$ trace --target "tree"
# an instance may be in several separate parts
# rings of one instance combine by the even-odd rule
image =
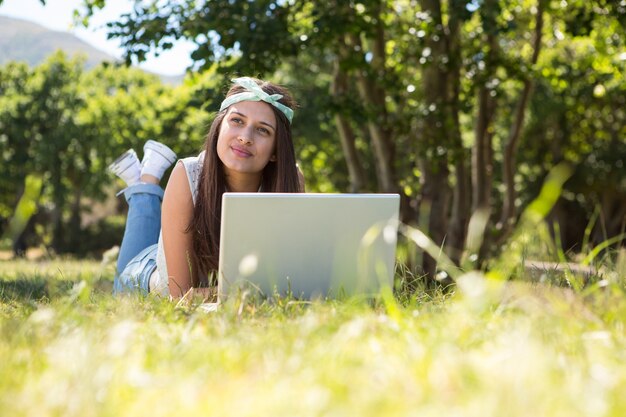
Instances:
[[[4,228],[24,190],[24,180],[28,172],[33,170],[32,161],[29,157],[29,140],[23,140],[30,137],[30,125],[27,114],[30,99],[29,82],[32,75],[26,64],[20,63],[10,63],[0,69],[0,142],[4,151],[0,155],[2,166],[2,174],[0,178],[0,217],[2,221],[0,225]]]
[[[174,113],[184,114],[177,106],[184,106],[188,101],[171,101],[171,87],[163,86],[156,77],[135,69],[105,65],[85,73],[80,60],[69,60],[59,51],[40,66],[31,70],[24,65],[11,63],[0,69],[0,104],[0,138],[7,146],[2,155],[6,181],[2,181],[2,227],[5,227],[25,189],[25,177],[34,175],[45,180],[39,204],[40,214],[45,213],[46,217],[42,224],[50,236],[49,246],[57,253],[80,251],[82,235],[81,217],[90,208],[83,206],[85,198],[100,199],[105,197],[104,189],[113,179],[105,168],[115,157],[130,147],[154,137],[169,143],[174,142],[174,138],[163,137],[164,127],[176,131],[176,120],[185,118]],[[191,135],[198,148],[201,136]],[[177,147],[185,143],[177,141]]]
[[[319,64],[311,68],[319,78],[325,77],[332,101],[341,105],[334,107],[334,122],[353,190],[362,189],[367,180],[363,172],[368,160],[358,143],[369,143],[379,191],[403,191],[405,206],[412,207],[402,219],[412,221],[418,208],[427,219],[429,233],[436,243],[444,245],[457,261],[462,253],[468,219],[472,211],[488,210],[500,219],[500,239],[505,239],[518,212],[516,172],[519,143],[523,136],[543,45],[553,39],[544,37],[546,18],[552,27],[564,23],[579,30],[594,23],[591,10],[605,9],[621,23],[624,19],[624,7],[598,0],[591,5],[577,0],[573,15],[564,17],[558,2],[545,0],[423,1],[390,1],[334,2],[325,7],[310,1],[288,2],[269,1],[253,2],[223,0],[197,4],[186,2],[160,9],[154,1],[142,3],[134,13],[111,25],[111,35],[120,38],[126,46],[128,59],[143,59],[146,48],[169,49],[168,39],[184,37],[197,41],[198,49],[191,57],[197,62],[193,68],[204,68],[216,62],[225,73],[236,71],[261,74],[284,70],[277,62],[313,62],[308,57],[317,58]],[[86,0],[88,16],[104,3]],[[435,273],[435,263],[427,260],[423,268],[431,275]],[[402,160],[394,153],[399,144],[403,148]],[[496,191],[502,183],[505,193],[501,200]],[[415,183],[414,172],[420,175],[420,184]],[[468,123],[461,120],[474,115],[474,120]],[[470,148],[472,157],[470,171],[468,166]],[[405,157],[415,162],[406,164]]]
[[[80,106],[81,99],[74,87],[81,74],[80,63],[76,60],[68,61],[63,54],[57,53],[39,68],[31,72],[23,66],[10,64],[3,73],[6,77],[3,81],[4,96],[9,105],[0,116],[2,123],[2,137],[6,138],[9,148],[10,161],[7,165],[12,179],[22,185],[27,175],[34,174],[44,178],[44,191],[54,204],[51,212],[52,238],[52,246],[60,249],[62,238],[62,210],[65,206],[65,196],[67,184],[64,180],[64,171],[76,167],[67,150],[72,148],[71,144],[76,142],[76,127],[74,110]],[[17,201],[25,190],[22,188],[12,189],[11,199]]]
[[[491,213],[481,256],[496,252],[509,234],[521,208],[532,199],[539,178],[560,160],[573,161],[583,173],[600,164],[592,156],[608,162],[623,142],[620,96],[624,85],[622,60],[614,58],[625,52],[626,6],[606,0],[560,2],[555,0],[393,0],[334,1],[323,5],[313,1],[229,0],[164,2],[137,1],[134,11],[109,25],[110,35],[123,41],[128,62],[144,59],[148,50],[161,51],[170,48],[174,39],[185,38],[197,43],[192,71],[198,72],[184,88],[174,92],[180,99],[166,104],[169,93],[157,94],[154,109],[142,110],[149,120],[160,119],[153,127],[136,119],[140,134],[166,135],[176,147],[197,118],[217,108],[216,97],[221,97],[227,78],[239,73],[266,76],[288,84],[303,97],[294,127],[309,183],[315,190],[382,191],[402,193],[402,220],[427,226],[429,236],[457,262],[468,257],[464,247],[469,216],[477,212]],[[583,189],[576,174],[568,184],[581,192],[583,200],[604,200],[608,211],[601,216],[606,229],[617,229],[610,217],[620,217],[620,198],[613,199],[622,177],[600,197],[590,197],[594,192]],[[87,19],[106,3],[102,0],[85,0],[81,17]],[[436,261],[426,257],[421,269],[431,276],[437,274]],[[593,52],[581,53],[582,45],[593,44]]]

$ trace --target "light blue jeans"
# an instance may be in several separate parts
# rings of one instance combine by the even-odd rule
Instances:
[[[161,204],[164,192],[160,185],[140,183],[128,187],[123,192],[129,207],[125,230],[118,257],[117,266],[117,273],[115,277],[113,290],[113,294],[130,293],[148,294],[150,276],[156,267],[157,244],[161,227]]]

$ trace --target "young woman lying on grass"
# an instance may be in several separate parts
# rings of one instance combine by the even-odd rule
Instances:
[[[109,169],[126,181],[129,186],[122,191],[129,205],[126,227],[118,259],[113,293],[151,292],[180,298],[192,288],[206,288],[216,284],[209,277],[214,276],[218,264],[222,196],[224,192],[304,192],[304,183],[296,164],[291,125],[295,104],[288,90],[269,82],[245,77],[235,79],[210,128],[202,151],[198,156],[181,159],[175,166],[164,191],[158,184],[165,171],[176,159],[176,154],[165,145],[149,140],[144,146],[144,154],[141,164],[132,148],[110,165]]]

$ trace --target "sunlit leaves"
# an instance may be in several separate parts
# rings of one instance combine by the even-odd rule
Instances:
[[[44,181],[42,196],[37,202],[43,226],[42,234],[51,233],[57,237],[56,250],[78,251],[75,240],[81,224],[67,225],[89,211],[89,206],[83,207],[83,198],[100,199],[110,195],[113,179],[105,167],[121,153],[133,146],[141,155],[141,148],[146,139],[157,139],[186,154],[193,154],[199,150],[208,121],[206,112],[198,115],[199,105],[193,106],[194,90],[185,84],[176,89],[162,85],[157,77],[135,69],[106,64],[85,73],[81,61],[67,59],[62,53],[52,56],[40,66],[32,69],[20,64],[10,64],[0,69],[0,142],[4,142],[0,156],[4,173],[0,181],[0,220],[3,224],[11,215],[23,191],[24,178],[28,175],[39,175]],[[56,220],[50,221],[51,212]]]

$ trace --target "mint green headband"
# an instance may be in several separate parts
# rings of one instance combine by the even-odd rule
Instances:
[[[280,94],[274,94],[270,95],[261,89],[261,87],[252,79],[248,77],[241,77],[230,80],[234,83],[244,87],[247,91],[235,94],[228,97],[221,103],[220,110],[221,111],[227,108],[231,105],[243,101],[263,101],[272,105],[282,112],[291,124],[294,113],[292,109],[277,101],[284,96]]]

